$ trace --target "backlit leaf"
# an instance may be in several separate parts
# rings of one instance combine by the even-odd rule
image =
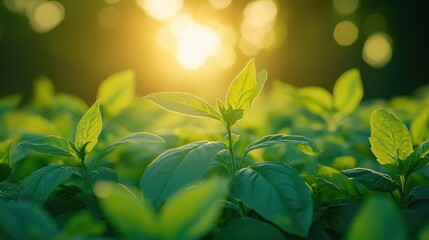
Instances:
[[[51,135],[47,136],[43,136],[31,139],[25,142],[20,143],[19,146],[30,149],[34,151],[46,154],[56,155],[61,156],[72,157],[77,158],[77,154],[73,149],[70,143],[66,140],[56,136]]]
[[[395,183],[395,182],[389,175],[375,171],[370,169],[362,168],[356,168],[340,171],[345,175],[349,177],[357,180],[371,190],[383,192],[391,192],[399,188],[399,185]]]
[[[12,140],[8,140],[0,142],[0,163],[10,165],[10,151],[12,144]]]
[[[413,139],[414,144],[422,144],[425,140],[429,139],[429,109],[424,109],[426,110],[421,111],[413,120],[411,124],[410,129]]]
[[[333,102],[331,93],[322,87],[314,87],[304,87],[298,90],[298,94],[300,102],[306,108],[311,112],[317,114],[321,115],[325,115],[332,111],[333,106]]]
[[[334,106],[337,111],[343,114],[348,114],[354,111],[358,106],[362,99],[363,95],[363,88],[360,74],[357,69],[351,69],[342,74],[336,82],[333,89],[333,96]]]
[[[410,174],[418,170],[423,167],[429,163],[429,156],[427,156],[429,153],[429,140],[427,140],[418,147],[404,160],[403,165],[404,170],[409,174]]]
[[[75,146],[79,149],[77,150],[82,150],[82,147],[87,143],[85,150],[85,154],[86,153],[90,152],[96,144],[99,136],[102,130],[102,122],[100,108],[99,110],[100,104],[100,100],[97,100],[87,111],[78,123],[75,138]]]

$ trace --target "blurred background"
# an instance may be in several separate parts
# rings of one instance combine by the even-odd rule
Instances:
[[[138,94],[142,96],[155,91],[188,91],[205,98],[224,96],[229,83],[251,58],[255,58],[257,69],[267,68],[269,75],[268,85],[277,79],[298,87],[316,85],[331,89],[336,79],[346,70],[356,67],[361,71],[365,90],[365,99],[382,98],[410,94],[418,87],[429,82],[428,64],[429,48],[429,1],[422,0],[404,1],[376,0],[257,0],[250,1],[218,0],[201,1],[191,0],[25,0],[0,0],[0,96],[21,92],[26,97],[31,96],[33,82],[37,76],[45,76],[53,81],[58,91],[72,93],[90,102],[94,101],[99,83],[115,72],[132,68],[136,73]]]

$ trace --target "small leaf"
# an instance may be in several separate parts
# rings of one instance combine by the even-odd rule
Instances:
[[[331,93],[325,89],[320,87],[304,87],[298,90],[299,100],[302,105],[312,113],[318,114],[323,116],[331,112],[333,107],[333,102]]]
[[[380,109],[372,113],[370,122],[371,128],[371,137],[369,138],[371,145],[371,150],[377,158],[377,161],[389,171],[394,174],[400,175],[405,173],[406,171],[402,166],[402,161],[413,152],[411,136],[406,126],[397,118],[392,114],[383,109]]]
[[[267,220],[271,221],[285,231],[303,237],[307,236],[311,225],[313,213],[313,204],[310,193],[305,183],[300,177],[295,169],[285,164],[279,163],[263,163],[254,165],[250,168],[246,168],[239,171],[233,176],[230,184],[231,188],[230,190],[231,196],[240,200]]]
[[[377,239],[402,240],[407,239],[407,234],[403,220],[399,211],[391,200],[392,199],[376,195],[369,198],[358,212],[351,225],[346,235],[345,240]]]
[[[221,179],[215,179],[206,180],[198,185],[178,192],[170,197],[162,208],[159,217],[159,223],[162,227],[165,239],[190,240],[195,239],[199,239],[213,227],[221,212],[223,198],[226,193],[226,181]]]
[[[418,147],[405,159],[403,163],[404,169],[407,173],[408,174],[410,174],[416,171],[425,166],[429,163],[429,156],[427,156],[429,153],[429,140],[427,140]]]
[[[88,154],[93,148],[96,144],[99,136],[102,130],[102,122],[100,108],[99,110],[100,104],[100,100],[98,100],[91,106],[80,120],[77,127],[75,138],[75,145],[80,151],[84,145],[87,144],[84,150]]]
[[[395,182],[389,175],[375,171],[370,169],[360,168],[351,169],[340,171],[346,176],[357,180],[371,190],[383,192],[391,192],[399,188],[399,185],[395,183]]]
[[[134,143],[135,142],[153,142],[158,143],[165,142],[163,138],[157,135],[149,133],[143,132],[136,132],[138,133],[133,133],[126,136],[122,138],[116,142],[110,145],[97,154],[97,159],[101,159],[115,149],[126,143],[130,142]]]
[[[212,118],[217,120],[221,120],[221,116],[212,106],[202,99],[193,95],[188,93],[174,92],[162,92],[160,93],[156,93],[150,94],[144,97],[144,98],[149,100],[167,110],[173,112],[196,117],[205,117]]]
[[[54,221],[49,215],[49,214],[42,209],[38,207],[25,202],[4,201],[0,201],[0,233],[7,234],[6,236],[0,236],[4,239],[53,239],[58,231],[58,227]]]
[[[92,171],[91,170],[90,177],[91,183],[93,187],[94,188],[97,183],[98,182],[103,181],[107,181],[118,182],[118,177],[115,171],[115,170],[112,169],[107,167],[100,167],[96,169]]]
[[[82,210],[71,217],[64,226],[61,231],[56,237],[55,240],[79,239],[83,237],[96,236],[101,236],[104,232],[106,228],[105,224],[99,220],[94,217],[88,210]]]
[[[46,154],[62,156],[77,158],[77,154],[76,152],[68,141],[62,138],[52,135],[47,136],[43,136],[31,139],[25,142],[20,143],[19,146],[30,149],[34,151]]]
[[[421,144],[427,139],[429,139],[429,109],[424,109],[426,110],[421,111],[413,120],[411,124],[410,129],[413,139],[414,144]]]
[[[224,149],[226,146],[219,142],[200,141],[192,143],[176,148],[168,150],[162,154],[147,167],[140,181],[140,186],[146,198],[154,203],[157,208],[164,202],[164,200],[173,193],[182,188],[201,179],[209,168],[216,162],[215,158],[220,150]]]
[[[245,149],[244,153],[245,155],[249,152],[256,149],[265,148],[276,144],[289,143],[294,143],[299,150],[309,155],[315,155],[321,152],[316,145],[312,140],[306,137],[297,135],[295,135],[273,134],[275,135],[267,135],[260,139],[253,142]]]
[[[266,222],[255,219],[253,218],[246,217],[242,218],[236,218],[232,219],[230,223],[225,227],[221,229],[215,238],[216,240],[233,239],[260,240],[260,239],[281,240],[285,240],[285,238],[280,230]]]
[[[19,191],[19,199],[24,200],[29,200],[39,204],[43,203],[49,196],[52,192],[60,183],[69,178],[72,174],[81,175],[79,168],[57,165],[50,165],[39,169],[32,173],[23,180],[20,186]]]
[[[360,74],[357,69],[351,69],[342,74],[336,82],[333,89],[333,96],[334,106],[337,111],[345,115],[349,114],[355,110],[358,106],[362,99],[363,95],[363,88]]]

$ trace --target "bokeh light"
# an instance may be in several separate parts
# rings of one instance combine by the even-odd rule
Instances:
[[[375,68],[380,68],[386,65],[390,60],[392,56],[392,41],[386,33],[380,32],[369,36],[364,45],[362,56],[366,63]]]
[[[358,37],[358,29],[357,27],[353,22],[349,21],[342,21],[337,24],[334,29],[333,35],[335,40],[339,45],[344,46],[348,46],[354,43]]]
[[[183,3],[182,0],[137,0],[138,5],[150,16],[155,19],[162,21],[166,21],[171,19],[177,15],[181,11]]]
[[[227,7],[231,4],[232,0],[210,0],[211,5],[216,9],[222,9]]]
[[[360,0],[333,0],[333,6],[335,10],[338,14],[345,15],[353,14],[359,7],[360,5]]]
[[[118,8],[111,6],[106,6],[108,7],[104,7],[99,13],[98,18],[100,25],[104,28],[113,28],[119,25],[121,18],[121,14]]]
[[[37,6],[28,14],[31,22],[31,24],[35,31],[41,33],[49,31],[54,28],[63,21],[65,13],[63,5],[58,2],[54,1],[50,1],[48,2],[44,2]]]

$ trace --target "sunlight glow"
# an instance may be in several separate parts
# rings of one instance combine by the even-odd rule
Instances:
[[[360,5],[360,0],[334,0],[333,2],[333,6],[335,10],[338,14],[345,15],[353,14],[359,7]]]
[[[335,40],[339,45],[344,46],[348,46],[354,43],[356,40],[358,36],[358,29],[356,25],[353,22],[349,21],[343,21],[339,23],[338,23],[335,28],[333,34]]]
[[[178,15],[181,10],[183,5],[183,1],[181,0],[137,0],[137,4],[151,17],[157,20],[162,21],[166,21],[171,19]]]
[[[47,32],[54,28],[63,21],[64,17],[64,7],[58,2],[52,1],[42,3],[36,7],[34,9],[29,15],[32,27],[34,28],[34,30],[40,33]]]
[[[383,32],[379,32],[369,36],[364,45],[363,50],[362,56],[366,63],[375,68],[380,68],[386,65],[390,60],[392,56],[392,42],[389,36]]]
[[[115,7],[111,6],[106,6],[108,7],[104,7],[99,13],[98,18],[100,25],[104,28],[113,28],[117,26],[120,23],[121,15],[120,11]]]
[[[227,7],[231,4],[232,0],[210,0],[211,5],[215,8],[218,9],[223,9]]]

